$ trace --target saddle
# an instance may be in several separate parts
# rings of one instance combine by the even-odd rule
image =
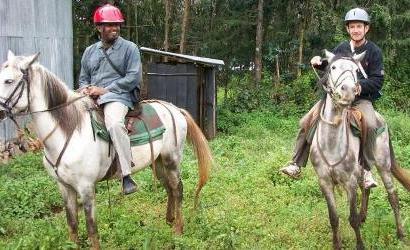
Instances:
[[[152,106],[147,103],[138,103],[133,110],[130,110],[126,116],[125,125],[128,131],[128,134],[130,138],[131,146],[143,145],[156,140],[162,139],[162,136],[165,131],[165,128],[163,124],[155,110]],[[102,108],[98,107],[89,111],[91,118],[91,124],[94,132],[94,136],[96,135],[105,141],[110,142],[110,136],[108,132],[104,123],[104,116]]]
[[[373,131],[369,133],[367,124],[363,117],[361,111],[355,108],[350,108],[348,111],[347,119],[351,129],[354,136],[359,137],[361,142],[361,146],[365,144],[368,137],[375,138],[384,132],[386,128],[383,123],[384,122],[379,121],[379,125],[376,131]],[[319,113],[323,104],[323,102],[317,109],[313,111],[309,117],[303,122],[302,127],[307,133],[307,140],[310,144],[316,131],[317,125],[319,118]]]

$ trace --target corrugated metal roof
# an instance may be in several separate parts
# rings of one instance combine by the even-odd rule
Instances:
[[[184,60],[201,64],[211,66],[222,66],[224,65],[224,61],[222,60],[209,58],[193,56],[182,54],[175,53],[163,51],[145,47],[140,47],[140,51],[152,54],[160,55],[165,56],[172,57],[180,59],[184,59]]]

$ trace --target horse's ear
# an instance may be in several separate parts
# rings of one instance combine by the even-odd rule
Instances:
[[[24,69],[28,69],[31,65],[32,64],[37,60],[39,55],[40,55],[40,52],[39,52],[35,54],[24,58],[21,64],[21,68]]]
[[[324,51],[325,55],[329,62],[331,62],[335,55],[331,52],[325,49]]]
[[[366,54],[366,51],[363,52],[357,55],[353,55],[353,60],[357,62],[359,62],[363,60]]]
[[[8,54],[7,59],[9,61],[14,59],[15,57],[14,53],[10,50],[8,50]]]

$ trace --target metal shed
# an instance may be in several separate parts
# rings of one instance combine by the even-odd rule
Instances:
[[[7,58],[7,53],[9,49],[17,55],[29,55],[37,52],[41,53],[39,59],[40,63],[49,69],[58,76],[72,88],[73,78],[73,39],[72,16],[72,0],[0,0],[0,63],[4,62]],[[5,121],[0,123],[0,139],[3,141],[11,138],[15,136],[15,128],[11,121]]]
[[[216,70],[225,63],[221,60],[180,54],[162,51],[144,47],[139,48],[143,55],[148,54],[152,56],[165,56],[174,60],[170,62],[155,61],[150,58],[143,57],[144,71],[144,81],[142,85],[141,95],[145,99],[161,99],[172,103],[177,106],[185,109],[189,111],[208,139],[214,138],[216,133],[216,84],[215,80]]]

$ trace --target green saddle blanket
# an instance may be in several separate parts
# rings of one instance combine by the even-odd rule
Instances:
[[[131,145],[132,146],[142,145],[150,142],[150,137],[152,141],[154,141],[162,138],[165,128],[154,108],[150,105],[146,103],[141,103],[141,110],[142,108],[141,114],[136,117],[127,118],[126,123],[128,125],[130,118],[132,123],[132,129],[128,129]],[[104,124],[98,117],[97,111],[91,111],[91,122],[93,129],[95,135],[108,142],[110,141],[110,136]]]

